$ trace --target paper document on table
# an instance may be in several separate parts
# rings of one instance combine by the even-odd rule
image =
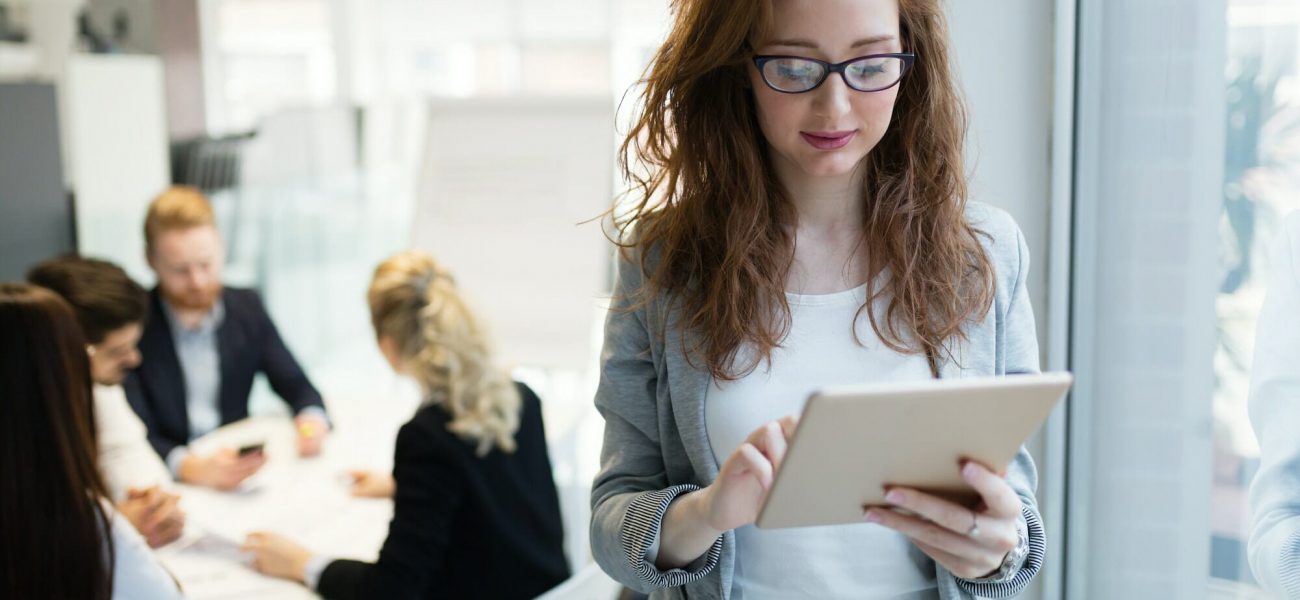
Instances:
[[[250,568],[248,555],[240,551],[238,543],[226,537],[208,532],[198,532],[192,527],[185,537],[159,550],[156,555],[178,581],[183,581],[185,596],[192,599],[209,600],[227,598],[278,598],[306,592],[297,583],[262,576]]]

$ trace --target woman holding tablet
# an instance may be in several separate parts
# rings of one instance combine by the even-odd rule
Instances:
[[[939,0],[769,0],[758,2],[683,0],[675,4],[674,28],[650,64],[637,120],[623,144],[623,168],[636,185],[630,211],[616,214],[621,250],[614,302],[606,321],[601,378],[595,401],[606,421],[602,466],[593,486],[592,548],[599,563],[616,580],[657,597],[762,598],[941,598],[1006,597],[1020,592],[1041,567],[1044,539],[1035,499],[1036,470],[1024,449],[1001,476],[993,471],[1007,465],[953,464],[983,499],[975,510],[909,489],[895,488],[887,498],[893,507],[866,510],[859,525],[761,531],[753,525],[806,397],[827,385],[1038,372],[1035,325],[1025,286],[1028,260],[1024,239],[1012,218],[998,209],[967,202],[963,170],[964,110],[951,70],[946,26]]]

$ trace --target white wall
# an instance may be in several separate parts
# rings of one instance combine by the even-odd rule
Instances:
[[[70,164],[76,197],[77,245],[82,254],[108,259],[122,266],[136,281],[153,282],[153,276],[144,259],[143,223],[148,203],[168,186],[170,179],[161,63],[157,57],[120,55],[76,55],[69,62],[65,85],[61,89],[67,109]]]
[[[1033,261],[1028,285],[1041,332],[1047,309],[1047,250],[1052,110],[1052,4],[1043,0],[1005,0],[996,4],[997,10],[990,10],[990,3],[949,1],[950,23],[960,78],[967,94],[971,117],[971,129],[968,141],[968,164],[973,172],[971,198],[1009,210],[1024,231]]]

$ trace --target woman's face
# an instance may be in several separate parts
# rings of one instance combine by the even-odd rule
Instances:
[[[757,68],[751,64],[749,69],[761,130],[771,148],[778,170],[812,176],[840,176],[850,173],[882,138],[890,122],[899,86],[876,92],[862,92],[849,88],[839,74],[832,74],[818,87],[810,91],[792,94],[775,91],[765,83]],[[773,0],[773,27],[769,38],[757,41],[756,54],[806,57],[836,63],[865,55],[902,52],[898,0]]]

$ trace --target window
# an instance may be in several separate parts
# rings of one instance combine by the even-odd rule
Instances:
[[[1292,0],[1207,0],[1128,3],[1081,0],[1080,11],[1074,306],[1071,361],[1079,379],[1071,408],[1071,482],[1067,598],[1260,598],[1245,555],[1250,526],[1247,492],[1259,458],[1246,407],[1255,326],[1266,283],[1266,250],[1281,216],[1300,207],[1300,7]]]
[[[1291,0],[1231,0],[1227,12],[1226,130],[1222,206],[1219,221],[1220,284],[1216,301],[1218,341],[1214,358],[1214,444],[1210,574],[1227,590],[1254,582],[1245,553],[1251,522],[1247,501],[1247,489],[1257,467],[1259,450],[1246,411],[1256,320],[1267,289],[1267,252],[1274,230],[1284,215],[1300,208],[1300,6]]]

